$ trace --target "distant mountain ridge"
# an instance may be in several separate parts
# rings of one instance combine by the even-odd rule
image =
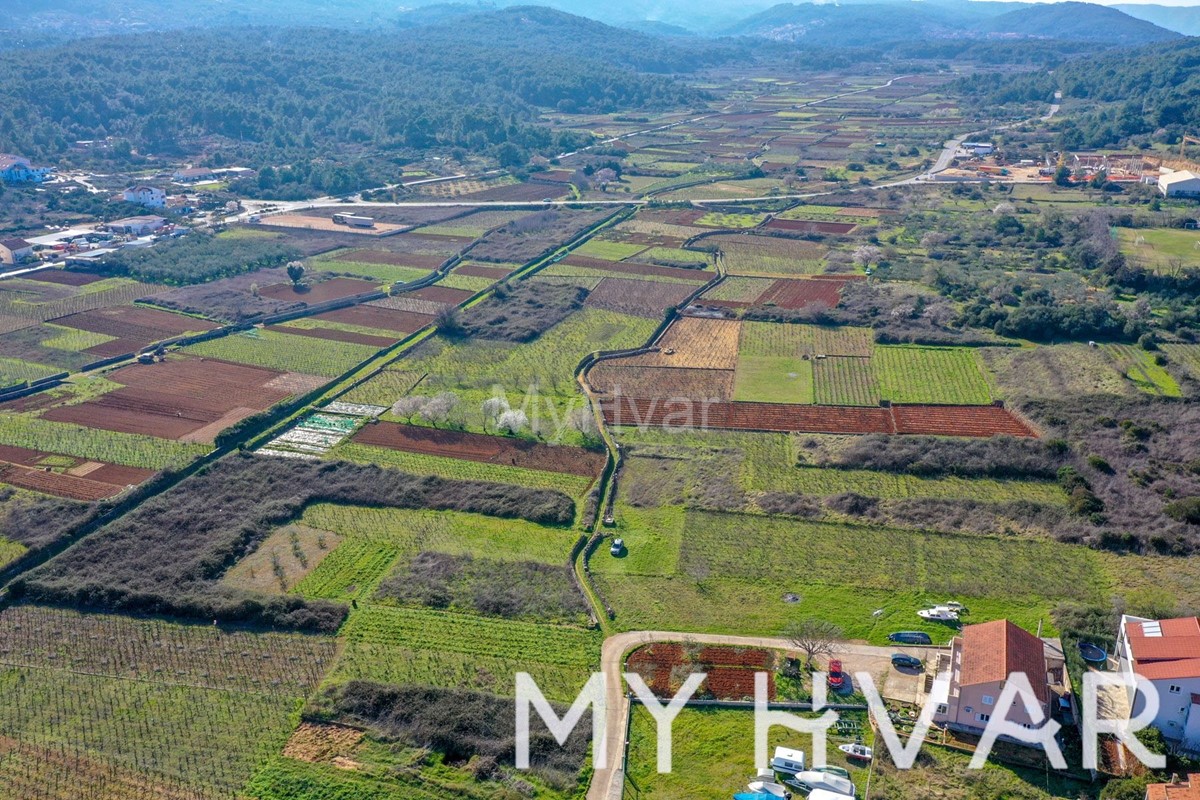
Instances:
[[[1092,41],[1111,44],[1142,44],[1179,38],[1179,34],[1109,7],[1080,2],[1045,4],[1002,4],[1011,8],[991,16],[985,8],[989,3],[922,3],[875,2],[840,4],[780,4],[743,20],[722,32],[728,35],[746,35],[825,46],[866,46],[913,39],[1020,38]]]

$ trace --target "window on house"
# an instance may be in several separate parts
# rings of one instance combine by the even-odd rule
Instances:
[[[976,715],[977,721],[987,723],[990,719],[990,714],[981,713]]]
[[[965,713],[969,714],[973,712],[973,707],[969,706],[967,706],[963,709]]]
[[[1169,685],[1169,693],[1177,694],[1181,692],[1181,687],[1178,685]]]
[[[936,714],[943,715],[948,713],[948,704],[938,704],[936,708]]]
[[[984,695],[982,698],[982,703],[986,706],[990,706],[994,704],[994,699],[992,696]]]

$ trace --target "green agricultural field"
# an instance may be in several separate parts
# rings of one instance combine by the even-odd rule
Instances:
[[[813,365],[814,397],[816,403],[824,405],[878,406],[880,398],[880,392],[872,359],[852,356],[848,357],[833,356],[818,360]]]
[[[871,796],[899,800],[926,800],[931,797],[947,800],[975,800],[982,797],[1030,800],[1079,800],[1096,796],[1100,786],[1070,779],[1052,770],[1019,768],[988,761],[981,770],[969,769],[970,754],[947,748],[927,744],[922,748],[921,756],[911,770],[898,770],[885,760],[879,760],[872,776]]]
[[[305,317],[281,323],[281,327],[303,330],[334,330],[390,338],[399,340],[403,335],[392,331],[330,320],[326,319],[318,319],[314,317]]]
[[[1103,596],[1111,580],[1100,559],[1090,551],[1049,541],[931,533],[879,527],[688,511],[679,535],[677,568],[669,575],[657,569],[641,575],[612,569],[615,560],[601,550],[590,563],[603,597],[616,609],[619,628],[777,634],[792,619],[814,615],[842,625],[848,636],[880,642],[897,627],[927,630],[943,641],[951,633],[946,627],[921,620],[915,613],[924,603],[960,599],[970,608],[969,622],[1006,617],[1030,629],[1049,618],[1049,609],[1060,600],[1094,601]],[[646,535],[638,528],[620,530],[633,553]],[[788,603],[781,598],[789,592],[801,596],[800,602]]]
[[[378,281],[382,284],[405,283],[421,279],[430,273],[429,269],[420,267],[374,263],[354,260],[354,250],[340,250],[307,260],[309,268],[318,272],[343,273],[362,277]]]
[[[26,552],[27,548],[23,545],[0,536],[0,568],[2,568],[18,558]]]
[[[1200,345],[1168,344],[1162,346],[1162,350],[1167,354],[1172,363],[1179,364],[1196,380],[1200,380]]]
[[[294,726],[301,704],[334,658],[334,641],[328,638],[213,630],[212,626],[190,626],[30,607],[6,609],[0,635],[7,662],[0,670],[0,688],[6,700],[0,709],[0,731],[21,743],[0,758],[0,782],[10,797],[39,797],[48,786],[61,791],[60,797],[211,797],[236,795],[257,768],[280,751]]]
[[[208,445],[182,443],[148,436],[89,428],[68,423],[46,421],[27,413],[1,412],[0,417],[0,444],[36,449],[113,463],[153,469],[182,466],[197,457],[208,453],[212,448]]]
[[[595,351],[635,348],[645,343],[657,325],[656,321],[595,308],[584,308],[574,312],[531,343],[521,345],[480,339],[452,342],[440,337],[428,340],[397,364],[407,371],[427,375],[412,391],[423,396],[451,392],[460,400],[456,412],[468,430],[486,433],[482,403],[495,395],[495,387],[501,387],[513,408],[525,408],[528,418],[546,438],[569,444],[582,443],[582,435],[571,425],[570,413],[584,405],[573,372],[583,357]]]
[[[563,264],[553,264],[538,272],[538,278],[561,278],[584,279],[589,281],[589,286],[593,288],[601,280],[605,278],[636,277],[629,275],[606,270]],[[715,272],[695,270],[695,278],[691,276],[684,277],[653,275],[655,276],[635,276],[640,279],[657,282],[676,283],[698,285],[706,282],[715,277]]]
[[[704,294],[702,299],[752,303],[772,286],[774,282],[772,279],[737,276],[730,276]]]
[[[992,394],[977,352],[971,349],[910,346],[876,346],[872,362],[882,398],[898,403],[966,404],[983,405],[992,402]]]
[[[408,452],[347,442],[330,451],[329,457],[362,463],[373,463],[420,475],[435,475],[442,478],[495,482],[540,489],[553,489],[578,498],[586,494],[593,480],[586,477],[528,469],[502,464],[493,464]]]
[[[584,243],[573,251],[579,255],[615,261],[619,261],[647,250],[645,245],[631,244],[596,238]]]
[[[1162,274],[1174,274],[1182,270],[1200,265],[1200,231],[1174,228],[1132,229],[1119,227],[1117,231],[1122,252],[1133,261]]]
[[[680,248],[660,247],[653,247],[638,254],[633,260],[644,263],[663,263],[671,265],[678,264],[704,263],[711,266],[713,256],[708,253]]]
[[[709,212],[693,223],[699,226],[714,228],[745,229],[752,228],[759,224],[766,218],[766,214],[744,213],[731,213]]]
[[[38,380],[63,371],[57,367],[29,362],[18,359],[6,358],[0,358],[0,387],[10,387],[15,385]]]
[[[672,727],[672,771],[668,774],[657,773],[657,726],[655,720],[642,705],[634,705],[630,728],[628,763],[628,781],[639,788],[639,795],[664,800],[726,800],[732,793],[743,790],[748,780],[755,774],[754,755],[754,716],[752,711],[736,709],[686,708],[675,720]],[[863,791],[867,781],[867,769],[848,761],[837,746],[855,740],[835,733],[830,733],[827,750],[827,764],[848,769],[859,792]],[[792,747],[812,754],[812,738],[781,727],[772,727],[768,739],[769,752],[778,746]],[[843,714],[843,719],[859,721],[865,734],[864,743],[873,744],[872,731],[861,713],[857,714]]]
[[[350,403],[363,403],[373,405],[390,406],[407,393],[420,381],[425,377],[424,373],[403,369],[388,368],[377,374],[368,381],[356,387],[338,399]],[[403,366],[405,362],[401,361],[395,366]]]
[[[182,351],[197,355],[280,370],[332,378],[340,375],[378,352],[378,348],[366,345],[290,335],[273,331],[256,329],[243,333],[238,333],[188,346]]]
[[[464,275],[453,272],[437,282],[438,286],[446,287],[465,290],[473,292],[479,292],[489,288],[496,282],[488,277]]]
[[[981,348],[981,356],[993,374],[1002,395],[1021,394],[1029,397],[1056,399],[1072,395],[1129,395],[1135,392],[1132,383],[1124,378],[1113,366],[1112,361],[1102,348],[1079,344],[1064,344],[1016,348]]]
[[[424,609],[360,605],[343,628],[344,650],[328,680],[336,683],[359,679],[395,684],[426,684],[452,688],[478,689],[506,696],[513,694],[515,673],[522,670],[531,674],[549,700],[572,701],[598,664],[602,636],[598,632],[567,626],[528,623]]]
[[[1155,362],[1154,354],[1137,347],[1129,345],[1107,344],[1102,348],[1112,359],[1115,368],[1141,391],[1153,395],[1167,397],[1182,397],[1182,391],[1178,384],[1166,369]]]
[[[738,350],[739,357],[788,357],[797,358],[803,353],[811,352],[813,340],[813,326],[751,321],[743,321],[740,327]]]
[[[734,400],[773,403],[812,404],[814,400],[813,383],[813,365],[811,360],[802,359],[797,356],[790,357],[770,356],[739,356],[735,376]]]
[[[780,471],[769,487],[777,491],[789,491],[818,496],[831,496],[849,492],[888,499],[936,498],[941,499],[967,499],[982,502],[1004,502],[1023,501],[1052,505],[1065,505],[1068,498],[1057,483],[1046,482],[947,477],[935,478],[861,470],[851,470],[808,467],[798,467],[786,472]]]

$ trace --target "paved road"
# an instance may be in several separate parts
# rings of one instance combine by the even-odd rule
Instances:
[[[596,767],[586,800],[621,800],[624,782],[623,765],[625,746],[625,723],[629,702],[624,690],[622,675],[625,657],[635,647],[656,642],[681,642],[794,651],[795,647],[786,639],[777,638],[654,631],[640,631],[618,634],[606,639],[602,647],[601,667],[606,683],[606,744],[608,765]],[[875,672],[890,665],[890,656],[898,651],[918,655],[927,654],[928,650],[921,648],[881,647],[857,643],[844,643],[837,657],[842,659],[848,672]]]

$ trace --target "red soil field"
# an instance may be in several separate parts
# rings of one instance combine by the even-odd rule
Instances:
[[[23,275],[23,279],[75,287],[88,285],[105,279],[105,276],[92,273],[71,271],[58,269],[46,269]]]
[[[638,212],[637,219],[646,221],[663,223],[684,226],[691,226],[697,220],[706,215],[707,211],[700,209],[680,209],[676,210],[659,210]]]
[[[261,288],[259,292],[261,296],[272,299],[308,303],[310,305],[378,291],[375,283],[349,278],[334,278],[310,286],[306,291],[299,292],[289,283],[277,284]]]
[[[601,401],[603,413],[609,424],[674,428],[723,428],[783,432],[854,434],[878,433],[931,435],[985,438],[1000,434],[1036,438],[1037,432],[1006,409],[996,406],[955,406],[897,405],[889,408],[792,405],[745,402],[716,402],[653,398],[618,397]]]
[[[475,265],[462,265],[453,269],[454,273],[462,275],[487,278],[493,280],[501,280],[511,274],[512,270],[501,267],[491,267]]]
[[[267,326],[268,330],[294,335],[373,346],[381,349],[390,346],[399,340],[395,337],[379,336],[331,328],[309,328],[289,327],[282,325]]]
[[[780,219],[776,218],[771,220],[764,225],[764,229],[837,234],[847,234],[853,231],[856,227],[855,223],[832,222],[819,222],[813,221]]]
[[[105,464],[100,467],[87,473],[84,477],[90,480],[120,486],[139,484],[155,474],[153,470],[114,464]]]
[[[988,437],[999,434],[1036,438],[1037,432],[1006,409],[998,406],[946,406],[894,405],[892,409],[897,433],[976,437]]]
[[[279,384],[286,373],[204,358],[188,357],[148,365],[134,364],[115,371],[107,377],[125,387],[78,405],[54,407],[42,415],[46,420],[72,423],[100,429],[157,436],[162,438],[210,441],[219,430],[247,416],[270,407],[295,393],[293,389]]]
[[[87,348],[84,352],[103,358],[134,352],[156,342],[186,333],[207,331],[218,327],[216,323],[165,311],[136,306],[113,306],[61,317],[51,321],[56,324],[116,337],[113,341]]]
[[[118,494],[125,487],[59,473],[14,466],[0,467],[0,482],[54,496],[89,501],[99,500]]]
[[[450,257],[445,256],[416,253],[390,252],[374,250],[356,250],[341,257],[344,261],[399,266],[406,266],[432,270],[436,269]]]
[[[603,454],[575,447],[551,446],[523,440],[385,422],[378,422],[364,426],[353,438],[354,442],[409,452],[450,457],[486,463],[491,463],[592,477],[597,476],[603,468],[606,459]]]
[[[774,282],[756,301],[755,305],[773,305],[787,309],[800,309],[813,305],[820,304],[832,308],[840,302],[840,292],[844,281],[829,280],[781,279]]]
[[[572,255],[564,259],[561,263],[571,266],[603,270],[610,272],[645,276],[672,277],[700,283],[706,282],[714,277],[714,273],[695,269],[689,269],[628,262],[617,262],[576,255]]]
[[[423,288],[407,294],[406,296],[451,305],[457,305],[476,294],[470,291],[435,285]]]
[[[594,365],[587,373],[587,380],[597,393],[630,397],[688,398],[693,400],[704,398],[732,400],[735,371],[731,370],[696,368],[619,366],[620,362],[607,360]]]
[[[604,278],[587,296],[586,305],[634,315],[659,319],[666,308],[677,305],[696,290],[695,286],[687,284],[658,282],[619,278]]]
[[[834,433],[892,433],[893,429],[889,412],[885,408],[816,406],[741,402],[703,402],[657,399],[639,399],[623,397],[601,402],[606,420],[611,424],[638,425],[672,428],[725,428],[781,432]]]
[[[694,653],[688,653],[683,645],[671,643],[657,643],[638,648],[627,659],[627,671],[638,673],[657,697],[673,697],[679,689],[690,672],[706,673],[707,677],[697,692],[697,696],[723,700],[740,700],[754,697],[755,672],[768,672],[768,698],[775,699],[775,689],[772,654],[764,650],[723,647],[705,647]]]
[[[433,316],[413,312],[399,311],[372,306],[359,305],[315,315],[314,319],[325,320],[406,334],[419,330],[432,322]]]

